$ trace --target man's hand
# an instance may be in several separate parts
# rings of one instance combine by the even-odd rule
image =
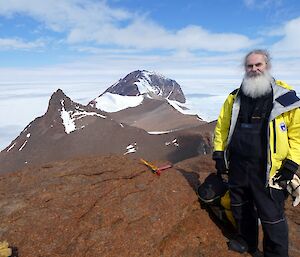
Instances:
[[[213,154],[213,160],[215,160],[215,167],[217,171],[217,173],[218,175],[227,174],[227,170],[224,156],[224,152],[222,151],[215,151]]]
[[[298,175],[296,174],[295,173],[292,179],[287,186],[287,191],[291,194],[293,201],[293,203],[292,203],[294,207],[298,205],[300,201],[300,179]]]
[[[295,173],[289,170],[284,168],[280,168],[274,177],[274,182],[278,182],[276,183],[283,181],[288,181],[292,180],[293,177]]]
[[[294,175],[298,168],[298,164],[288,159],[284,161],[282,166],[278,171],[272,180],[276,183],[282,182],[286,182],[292,180]]]

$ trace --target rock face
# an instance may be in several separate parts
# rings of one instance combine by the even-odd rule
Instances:
[[[289,248],[290,256],[295,256],[295,257],[300,255],[300,209],[299,204],[296,208],[292,206],[292,201],[293,200],[289,199],[286,203],[286,214],[288,218],[289,232]]]
[[[50,163],[37,168],[27,168],[21,171],[0,176],[0,241],[6,240],[12,245],[18,247],[20,256],[25,257],[37,256],[50,257],[67,257],[90,256],[113,257],[142,257],[146,256],[157,257],[200,257],[237,257],[242,255],[228,251],[226,243],[232,235],[232,231],[226,230],[207,210],[200,206],[195,191],[197,187],[214,168],[214,164],[211,160],[211,156],[200,156],[185,160],[162,172],[160,176],[154,174],[137,160],[133,160],[123,156],[110,155],[108,156],[71,159],[66,161]],[[292,208],[289,200],[286,206],[290,237],[290,257],[299,257],[300,243],[299,221],[300,213],[299,208]],[[157,166],[167,163],[163,161],[154,161]]]
[[[35,169],[27,168],[21,172],[2,175],[0,181],[0,220],[0,240],[7,240],[10,244],[18,247],[20,256],[24,257],[41,256],[62,257],[95,256],[108,257],[121,256],[125,257],[162,256],[194,257],[199,256],[212,257],[219,256],[241,256],[232,252],[227,252],[226,239],[215,223],[211,220],[206,211],[200,207],[193,185],[198,178],[199,174],[192,172],[188,172],[184,165],[165,170],[160,176],[156,176],[137,160],[131,160],[125,157],[113,156],[81,158],[61,162],[51,163]],[[202,166],[202,170],[209,170],[211,166]],[[154,162],[158,165],[163,162]]]
[[[12,171],[22,168],[29,165],[36,165],[46,163],[51,161],[64,160],[72,157],[114,153],[132,156],[134,158],[142,157],[148,159],[163,159],[175,162],[200,154],[208,153],[211,151],[210,138],[205,135],[201,134],[201,128],[194,126],[195,133],[180,131],[176,131],[166,134],[152,135],[148,133],[143,129],[127,125],[115,120],[108,114],[90,106],[84,106],[72,101],[60,89],[52,95],[47,112],[42,116],[31,122],[11,144],[0,153],[0,173]]]
[[[141,104],[137,106],[132,108],[128,108],[117,112],[110,113],[110,116],[115,120],[122,123],[132,126],[144,129],[148,132],[167,132],[181,130],[194,127],[198,127],[207,123],[200,118],[196,115],[186,115],[179,112],[169,105],[167,101],[145,98]]]
[[[175,80],[169,79],[157,73],[147,71],[143,70],[143,71],[139,70],[132,72],[107,89],[103,94],[107,93],[107,92],[124,96],[136,96],[147,93],[154,97],[166,98],[170,100],[175,100],[179,102],[184,103],[186,99],[183,93],[179,84]]]

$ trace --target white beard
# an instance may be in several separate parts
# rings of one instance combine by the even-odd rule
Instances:
[[[245,75],[241,88],[241,89],[245,95],[253,98],[257,98],[267,94],[267,93],[271,92],[272,88],[271,85],[272,79],[271,75],[267,72],[263,72],[265,73],[255,76],[249,76]]]

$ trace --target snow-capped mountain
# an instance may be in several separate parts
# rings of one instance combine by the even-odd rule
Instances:
[[[99,96],[91,101],[89,105],[108,112],[115,112],[130,107],[134,107],[140,105],[145,97],[153,99],[172,101],[176,106],[185,103],[186,99],[179,84],[174,80],[167,78],[160,74],[143,70],[143,71],[138,70],[133,72],[132,72],[111,86],[103,93]],[[182,109],[179,106],[179,111]]]
[[[116,121],[124,123],[128,125],[144,129],[146,132],[159,134],[172,132],[178,130],[199,126],[205,122],[185,106],[185,97],[180,86],[177,82],[157,73],[146,71],[141,71],[137,70],[129,74],[110,87],[103,93],[88,104],[91,106],[109,113]]]
[[[144,70],[142,71],[138,70],[130,73],[122,79],[107,89],[104,93],[108,93],[117,94],[125,96],[136,96],[144,94],[147,94],[153,97],[163,98],[171,100],[175,100],[179,102],[184,103],[186,99],[183,93],[179,84],[174,80],[167,78],[160,74],[155,72],[151,72]]]

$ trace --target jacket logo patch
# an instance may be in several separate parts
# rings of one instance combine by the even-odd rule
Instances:
[[[281,124],[280,122],[280,127],[281,131],[286,131],[287,130],[286,125],[283,121]]]

